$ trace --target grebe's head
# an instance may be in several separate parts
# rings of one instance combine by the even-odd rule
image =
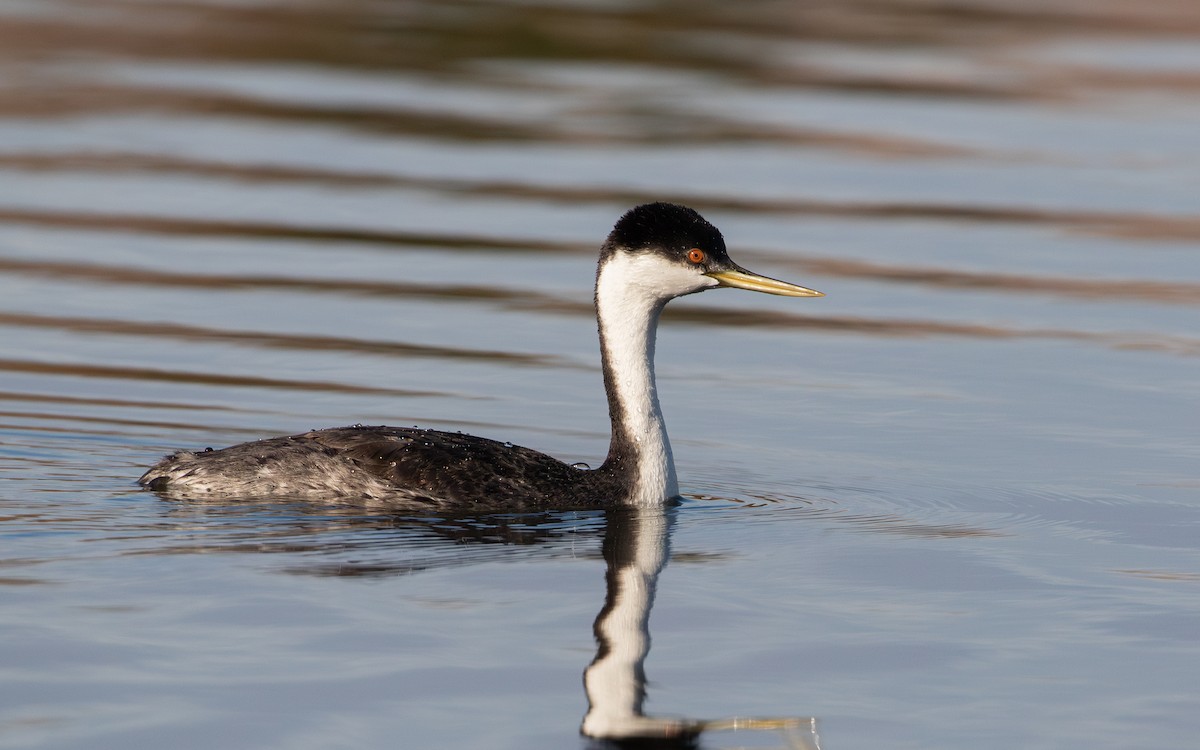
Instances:
[[[785,296],[808,297],[824,296],[820,292],[753,273],[739,266],[730,259],[721,233],[693,209],[679,205],[659,202],[636,206],[620,218],[602,247],[598,272],[599,279],[642,292],[645,296],[664,302],[675,297],[720,287],[732,287]]]

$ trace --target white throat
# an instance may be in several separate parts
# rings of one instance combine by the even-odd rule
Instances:
[[[678,494],[678,484],[669,441],[657,395],[654,370],[655,336],[660,313],[669,299],[714,285],[718,283],[652,253],[631,254],[619,251],[606,260],[599,272],[596,288],[596,302],[607,377],[620,408],[621,422],[614,421],[613,431],[622,430],[631,444],[636,457],[637,475],[635,489],[628,503],[643,506],[659,505]]]

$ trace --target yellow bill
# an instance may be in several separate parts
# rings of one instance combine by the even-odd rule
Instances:
[[[724,287],[730,287],[784,296],[803,297],[820,297],[825,295],[821,292],[786,282],[755,274],[741,269],[731,269],[711,272],[706,275],[715,279]]]

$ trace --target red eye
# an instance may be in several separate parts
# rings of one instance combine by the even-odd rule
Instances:
[[[693,248],[688,251],[687,257],[689,261],[695,264],[703,263],[706,259],[706,253],[702,250],[698,248]]]

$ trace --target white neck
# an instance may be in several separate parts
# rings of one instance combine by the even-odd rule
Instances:
[[[628,503],[641,506],[659,505],[678,494],[678,484],[669,441],[657,395],[654,370],[655,335],[660,314],[668,299],[697,290],[696,275],[653,254],[633,254],[618,251],[606,260],[599,272],[596,288],[597,314],[600,328],[606,385],[615,401],[613,419],[614,445],[623,437],[627,440],[636,463],[636,483]]]

